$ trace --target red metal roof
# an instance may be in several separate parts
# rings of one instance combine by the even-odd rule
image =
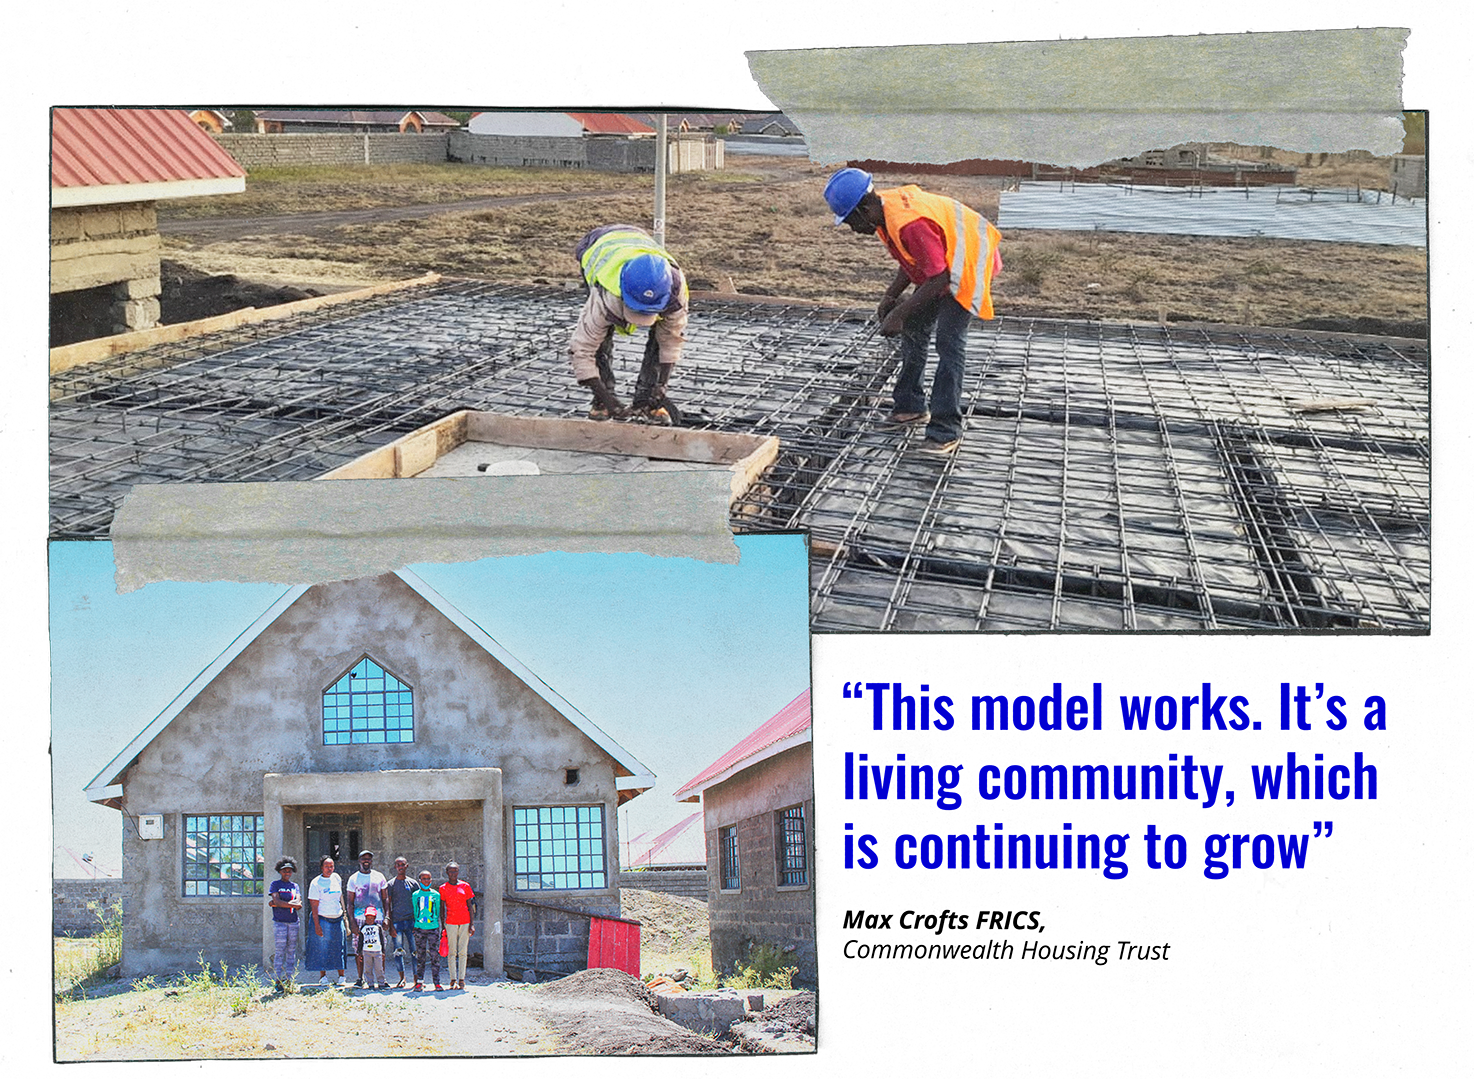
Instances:
[[[662,833],[650,842],[650,847],[632,860],[631,867],[637,867],[650,864],[655,856],[664,850],[702,816],[701,811],[693,813],[671,828]],[[643,836],[631,841],[631,845],[639,843]]]
[[[754,731],[710,765],[697,776],[674,793],[673,797],[680,799],[683,794],[701,789],[711,780],[766,749],[809,728],[811,724],[810,689],[805,690]]]
[[[566,113],[571,117],[583,125],[587,134],[654,134],[654,129],[624,114],[602,113]]]
[[[52,110],[52,188],[62,188],[172,182],[245,177],[244,169],[181,110],[145,109],[56,109]]]

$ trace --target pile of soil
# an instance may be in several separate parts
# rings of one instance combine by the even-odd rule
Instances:
[[[816,997],[813,992],[804,991],[785,998],[757,1013],[745,1022],[734,1025],[729,1036],[735,1043],[736,1050],[744,1053],[813,1052],[816,1044]]]
[[[689,1031],[657,1014],[654,994],[639,980],[623,972],[607,969],[581,971],[533,989],[544,1009],[544,1020],[557,1036],[559,1051],[582,1054],[611,1055],[653,1054],[658,1055],[705,1055],[730,1053],[734,1050],[710,1037]]]
[[[813,1034],[816,1028],[816,1015],[817,1003],[815,993],[808,991],[804,991],[776,1003],[754,1016],[754,1021],[777,1024],[788,1030]]]
[[[623,888],[621,895],[621,916],[641,923],[642,950],[674,951],[705,939],[709,932],[708,905],[705,901],[641,889]]]
[[[657,1006],[655,995],[638,979],[622,971],[605,968],[582,970],[542,985],[538,991],[540,996],[547,999],[564,1000],[576,999],[580,1000],[597,999],[642,1005],[653,1013]]]
[[[165,324],[175,324],[223,314],[249,307],[264,308],[321,295],[322,291],[288,286],[274,286],[244,279],[232,274],[210,275],[174,261],[164,260],[161,264],[161,321]]]

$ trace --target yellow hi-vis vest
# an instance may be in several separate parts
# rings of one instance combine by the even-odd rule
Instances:
[[[623,266],[633,258],[647,254],[655,255],[665,260],[673,270],[678,268],[674,259],[645,232],[635,229],[621,229],[607,233],[596,240],[584,253],[581,260],[581,269],[586,282],[591,286],[597,284],[614,296],[622,298],[620,275]],[[685,295],[684,281],[681,294]]]
[[[915,220],[924,218],[936,224],[943,232],[952,293],[959,303],[977,317],[988,320],[994,317],[991,295],[991,282],[995,261],[994,256],[1001,238],[996,228],[977,212],[953,199],[927,192],[914,184],[878,192],[884,211],[884,232],[894,249],[914,268],[915,261],[900,239],[901,229]]]

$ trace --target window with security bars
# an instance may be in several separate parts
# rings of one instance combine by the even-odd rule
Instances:
[[[184,862],[183,896],[260,896],[264,895],[264,819],[262,815],[245,814],[241,815],[184,815],[183,822]]]
[[[364,657],[323,693],[323,740],[325,745],[407,743],[414,742],[412,689],[368,657]]]
[[[738,854],[737,826],[732,826],[718,829],[718,838],[721,884],[721,890],[738,890],[740,886],[740,870]]]
[[[554,890],[599,889],[607,887],[603,806],[544,806],[513,809],[514,880],[516,890]]]
[[[805,823],[803,806],[799,805],[778,811],[776,845],[778,857],[778,886],[803,885],[807,883],[807,855]]]

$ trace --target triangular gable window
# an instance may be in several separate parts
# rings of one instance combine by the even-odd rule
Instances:
[[[322,694],[324,745],[406,743],[414,742],[412,689],[366,655]]]

